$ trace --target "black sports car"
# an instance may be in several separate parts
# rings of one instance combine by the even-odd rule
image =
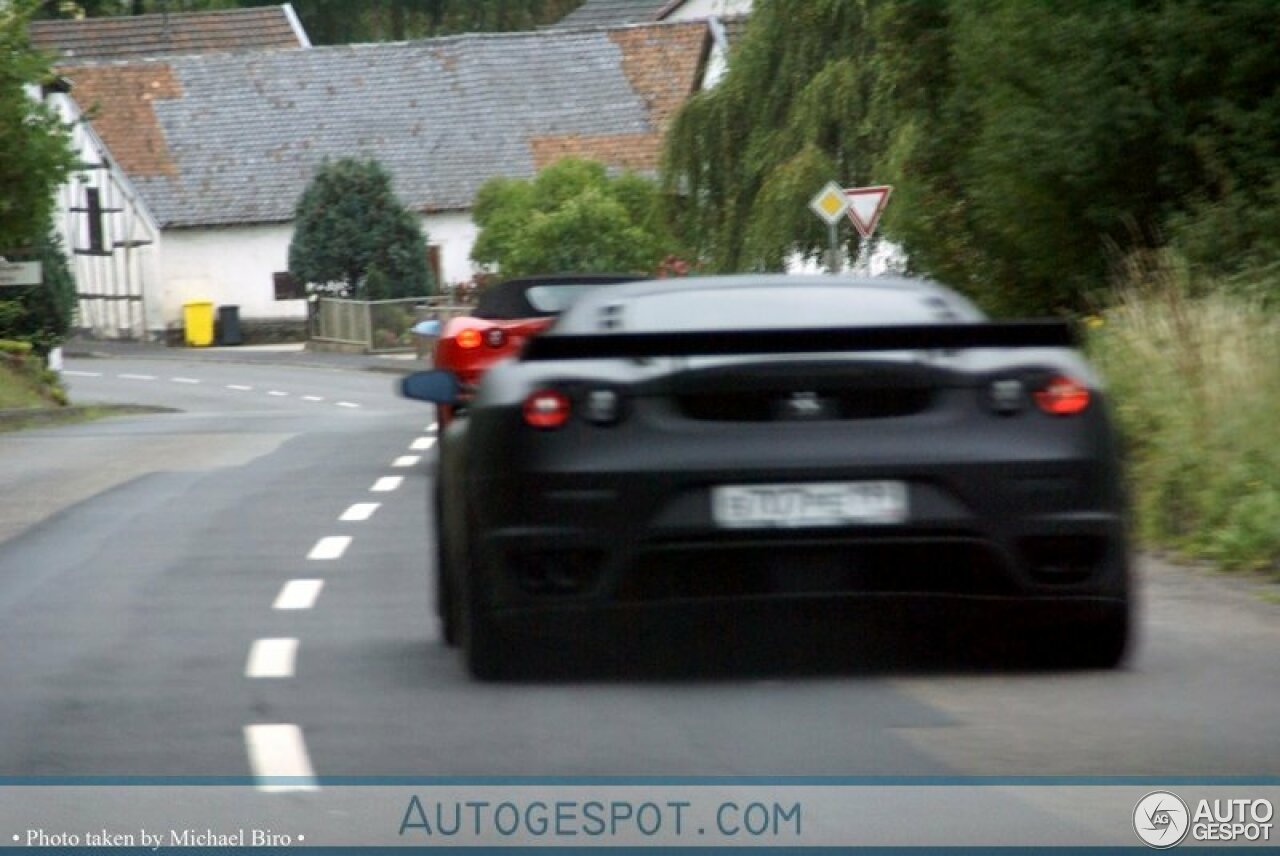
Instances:
[[[1125,513],[1115,438],[1096,376],[1073,345],[1071,328],[1057,321],[991,323],[964,297],[933,283],[895,278],[797,277],[758,275],[635,282],[588,293],[514,358],[489,370],[468,410],[442,437],[437,483],[438,603],[447,642],[463,645],[472,674],[485,679],[505,674],[535,644],[575,634],[595,619],[703,605],[824,605],[854,600],[987,609],[1061,661],[1110,668],[1123,656],[1129,627],[1129,579]],[[404,395],[447,405],[459,394],[456,377],[438,370],[406,377]]]

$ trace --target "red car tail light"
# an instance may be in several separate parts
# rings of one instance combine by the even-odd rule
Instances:
[[[507,344],[508,338],[506,331],[501,328],[496,327],[488,330],[484,335],[486,344],[491,348],[500,348]]]
[[[525,400],[523,406],[523,414],[526,424],[539,429],[555,429],[561,427],[568,420],[571,410],[571,404],[567,395],[555,389],[543,389],[530,394]]]
[[[456,340],[458,347],[464,350],[472,350],[480,347],[483,342],[483,337],[479,330],[472,328],[466,328],[457,333]]]
[[[1057,416],[1066,416],[1078,414],[1087,408],[1091,397],[1088,388],[1078,381],[1063,375],[1056,375],[1034,393],[1034,401],[1046,413]]]

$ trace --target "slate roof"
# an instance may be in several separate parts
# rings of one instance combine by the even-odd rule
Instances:
[[[672,114],[695,89],[707,40],[704,21],[610,29],[471,35],[403,43],[318,47],[307,50],[189,56],[153,61],[94,65],[65,70],[81,108],[94,111],[93,126],[163,227],[289,222],[299,197],[324,157],[373,156],[389,169],[401,202],[423,212],[468,209],[479,185],[495,174],[526,178],[563,155],[585,155],[622,169],[655,170],[663,132]]]
[[[629,24],[653,22],[658,20],[666,9],[671,4],[671,0],[586,0],[581,6],[551,26],[557,28],[593,27],[602,26],[610,27]]]
[[[35,48],[53,54],[57,66],[125,59],[231,51],[310,47],[310,42],[288,3],[280,6],[193,13],[177,13],[61,20],[32,21],[29,25],[29,38]]]

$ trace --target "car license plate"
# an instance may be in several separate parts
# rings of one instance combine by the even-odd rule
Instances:
[[[846,482],[717,486],[712,489],[712,515],[717,525],[730,528],[747,528],[898,524],[908,518],[908,493],[906,484],[898,481]]]

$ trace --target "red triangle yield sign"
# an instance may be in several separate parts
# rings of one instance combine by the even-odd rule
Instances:
[[[886,205],[893,188],[889,186],[871,186],[865,187],[844,189],[844,193],[849,202],[847,215],[862,237],[869,238],[873,233]]]

